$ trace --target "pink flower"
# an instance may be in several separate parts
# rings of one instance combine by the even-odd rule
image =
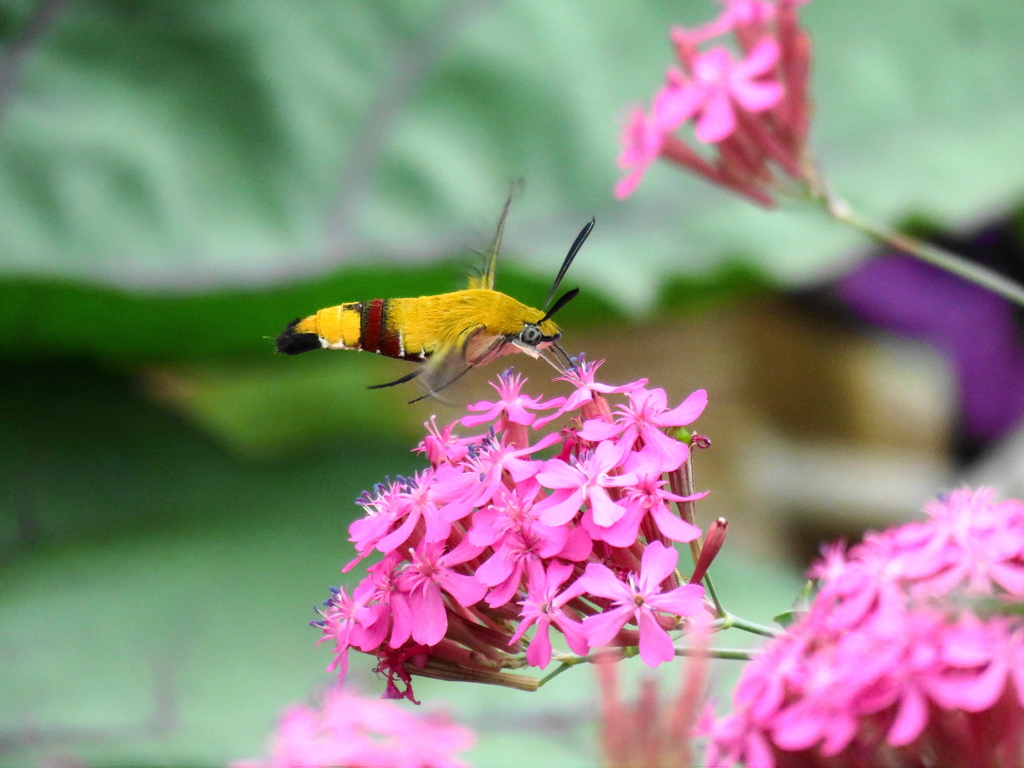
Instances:
[[[807,87],[811,51],[809,40],[796,21],[797,0],[728,0],[719,18],[694,29],[675,28],[670,32],[679,66],[668,69],[665,86],[653,97],[650,114],[635,109],[622,135],[623,150],[618,164],[629,172],[616,184],[616,196],[622,198],[631,194],[654,159],[661,158],[765,206],[773,206],[779,172],[808,186],[817,185],[817,176],[805,150],[810,110]],[[676,132],[692,121],[697,145],[691,148],[688,131],[681,136]]]
[[[772,73],[779,58],[779,48],[776,42],[767,38],[760,41],[746,58],[736,62],[727,49],[719,46],[695,57],[693,64],[693,80],[685,81],[680,73],[674,76],[670,71],[670,83],[655,101],[654,123],[664,132],[674,131],[686,121],[696,116],[696,135],[699,140],[708,144],[720,142],[734,132],[737,126],[736,108],[753,113],[762,112],[776,105],[783,96],[782,86],[777,82],[762,79]]]
[[[392,702],[365,698],[352,692],[338,688],[328,692],[320,706],[293,705],[282,715],[271,743],[269,756],[264,760],[233,763],[234,768],[355,768],[361,766],[387,766],[395,768],[469,768],[457,755],[473,746],[473,734],[468,730],[455,724],[443,713],[414,714]]]
[[[639,629],[639,648],[641,657],[646,664],[653,666],[674,658],[674,647],[671,639],[661,624],[656,612],[681,617],[698,615],[703,608],[703,589],[699,586],[687,584],[663,593],[661,584],[672,573],[678,558],[677,551],[655,541],[644,550],[639,575],[629,574],[623,583],[608,566],[595,563],[589,564],[584,574],[576,584],[573,591],[579,593],[585,592],[612,600],[615,608],[584,619],[583,628],[591,647],[607,645],[628,622],[635,622]]]
[[[345,569],[349,571],[376,551],[384,557],[370,566],[352,594],[337,589],[316,625],[333,645],[333,668],[345,675],[350,648],[376,657],[375,669],[386,678],[385,697],[415,699],[410,685],[413,674],[533,689],[538,678],[507,672],[527,666],[546,666],[553,656],[551,632],[561,632],[573,653],[586,655],[595,641],[584,627],[605,642],[598,619],[610,614],[617,645],[638,644],[642,658],[652,665],[675,653],[667,630],[681,628],[681,617],[700,610],[702,588],[683,583],[673,569],[677,555],[665,542],[694,540],[700,531],[678,515],[693,513],[688,504],[705,494],[684,497],[664,489],[683,486],[680,465],[687,457],[686,446],[664,432],[698,417],[707,400],[701,391],[670,410],[663,390],[645,390],[645,379],[614,387],[594,380],[599,363],[581,362],[562,379],[574,387],[572,395],[546,401],[524,394],[525,379],[505,374],[496,386],[500,402],[471,405],[474,413],[444,428],[431,421],[419,449],[431,463],[412,478],[381,484],[358,501],[365,515],[349,527],[358,555]],[[487,430],[477,437],[460,437],[455,428],[467,423]],[[557,427],[549,414],[537,418],[533,406],[552,409],[566,424]],[[610,397],[620,402],[614,424]],[[676,515],[669,504],[688,505]]]
[[[427,434],[415,451],[424,454],[434,468],[442,463],[457,463],[465,457],[468,452],[468,446],[471,441],[458,438],[454,433],[455,424],[448,425],[443,428],[439,428],[436,423],[436,416],[432,416],[425,424]]]
[[[507,422],[527,426],[532,424],[537,416],[529,411],[548,409],[562,404],[562,398],[542,404],[540,398],[521,395],[521,389],[525,380],[518,374],[513,374],[508,370],[499,375],[498,383],[490,383],[500,397],[495,402],[483,401],[467,406],[467,410],[482,412],[477,415],[463,417],[459,422],[467,428],[494,421],[500,417]]]
[[[545,524],[552,526],[563,525],[574,518],[584,504],[588,504],[596,527],[607,527],[618,521],[625,513],[625,509],[614,502],[609,494],[609,488],[619,488],[632,482],[634,478],[629,475],[615,475],[609,474],[621,464],[624,452],[611,442],[602,441],[595,450],[575,462],[569,463],[557,458],[549,461],[537,476],[537,480],[545,487],[557,491],[544,501],[536,505],[536,510]]]
[[[535,444],[518,449],[497,439],[490,439],[479,446],[462,464],[463,478],[465,482],[461,488],[462,494],[458,499],[459,504],[453,505],[454,513],[449,519],[453,520],[461,518],[474,508],[488,504],[504,487],[505,477],[516,483],[521,483],[535,476],[544,466],[544,462],[523,458],[549,447],[559,441],[559,435],[548,435]]]
[[[449,535],[452,521],[462,515],[452,513],[452,509],[461,509],[464,515],[470,508],[455,501],[473,485],[473,478],[463,473],[461,469],[449,464],[443,464],[435,469],[427,469],[416,474],[400,493],[398,499],[389,499],[390,506],[388,514],[393,516],[389,532],[377,540],[376,547],[379,551],[386,554],[402,546],[420,525],[425,525],[425,536],[428,541],[442,541]],[[355,521],[349,529],[354,538],[365,532],[359,527],[360,521]],[[401,525],[393,527],[398,520],[402,520]],[[442,517],[441,508],[448,513]]]
[[[414,641],[428,646],[437,644],[444,636],[447,625],[447,619],[442,592],[454,598],[459,605],[470,606],[482,600],[488,588],[471,575],[457,572],[452,568],[475,557],[480,553],[480,549],[465,541],[464,546],[447,554],[440,543],[425,544],[419,551],[413,551],[410,564],[399,576],[397,583],[410,609],[409,616],[416,618],[407,626],[399,627],[397,622],[391,638],[391,647],[399,647],[411,636]]]
[[[367,608],[365,599],[354,599],[349,597],[344,587],[334,590],[331,599],[324,603],[324,610],[320,612],[322,619],[313,623],[325,630],[320,642],[329,638],[335,641],[333,652],[336,656],[327,670],[338,669],[343,677],[347,671],[348,659],[348,650],[353,646],[372,650],[383,638],[376,634],[367,634],[367,628],[372,620],[372,612]]]
[[[634,520],[637,528],[649,514],[662,535],[671,540],[679,542],[691,542],[701,535],[700,529],[672,513],[665,502],[669,501],[678,502],[698,500],[707,496],[707,492],[697,493],[690,496],[681,496],[665,490],[666,481],[662,480],[661,470],[652,472],[650,467],[634,467],[636,482],[625,489],[621,503],[628,509],[624,519]],[[654,462],[649,463],[658,466]]]
[[[619,406],[616,421],[612,424],[597,420],[586,421],[578,436],[585,440],[606,440],[618,436],[619,444],[629,451],[638,445],[648,448],[661,462],[660,471],[671,471],[678,468],[688,458],[688,446],[664,433],[665,428],[689,425],[700,416],[707,404],[707,393],[703,390],[698,390],[690,395],[682,404],[671,410],[666,408],[667,398],[664,389],[640,389],[627,393],[629,406]]]
[[[476,577],[483,583],[492,588],[487,597],[488,606],[497,607],[508,603],[521,587],[525,569],[532,562],[547,560],[564,553],[570,534],[564,527],[550,527],[535,521],[529,511],[529,503],[520,498],[520,487],[512,491],[505,491],[498,506],[489,507],[478,514],[468,538],[472,542],[484,542],[493,549],[493,554],[476,569]],[[524,484],[527,498],[540,492],[540,486],[534,481],[531,485]],[[589,555],[590,549],[587,545],[583,558]]]
[[[660,155],[664,139],[664,133],[656,121],[648,118],[642,109],[636,107],[631,113],[622,135],[622,143],[623,147],[618,159],[618,166],[629,172],[617,184],[614,191],[616,197],[621,199],[629,196],[639,184],[648,168]]]
[[[714,765],[741,763],[762,765],[785,764],[798,758],[802,765],[886,764],[895,766],[942,765],[1019,765],[1024,756],[1024,617],[993,608],[976,615],[979,597],[998,605],[1003,586],[990,576],[995,562],[1024,553],[1024,529],[1018,524],[1021,502],[996,502],[991,491],[961,490],[925,507],[932,519],[869,535],[847,553],[834,546],[811,572],[824,580],[809,612],[748,665],[734,693],[734,713],[717,722],[705,717],[702,728],[709,737],[708,763]],[[991,544],[999,556],[968,556],[950,570],[955,555],[981,551],[983,541]]]
[[[693,765],[691,734],[704,697],[709,660],[704,653],[710,631],[707,623],[695,618],[690,645],[695,654],[681,667],[683,680],[675,699],[664,703],[659,697],[657,679],[642,678],[640,692],[634,702],[623,702],[618,682],[617,666],[611,653],[602,654],[597,667],[601,698],[601,721],[599,730],[604,756],[603,764],[610,766],[675,766],[680,768]]]
[[[567,601],[575,596],[573,592],[558,593],[563,584],[572,576],[573,566],[552,562],[545,571],[537,560],[530,562],[528,595],[521,603],[523,620],[509,643],[517,642],[530,627],[535,627],[535,634],[528,647],[526,658],[531,665],[544,670],[551,660],[552,650],[549,632],[551,625],[555,625],[564,635],[570,648],[577,654],[585,654],[590,650],[581,625],[563,607]]]

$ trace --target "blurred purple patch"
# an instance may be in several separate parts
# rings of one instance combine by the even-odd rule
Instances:
[[[958,388],[964,436],[973,442],[986,443],[998,439],[1018,425],[1024,415],[1024,340],[1016,321],[1014,309],[1006,300],[943,271],[904,255],[887,255],[870,259],[853,268],[837,285],[837,295],[859,318],[900,335],[926,343],[945,356],[955,377]],[[990,246],[993,236],[988,232],[975,240],[975,244]]]

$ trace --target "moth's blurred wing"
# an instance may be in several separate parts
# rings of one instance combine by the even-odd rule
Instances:
[[[478,325],[452,339],[435,352],[422,366],[415,380],[425,394],[410,402],[415,402],[429,397],[440,400],[439,393],[476,366],[487,362],[500,354],[508,342],[503,336],[488,337],[483,335],[484,325]]]
[[[497,258],[499,253],[505,224],[512,201],[520,187],[522,182],[520,181],[513,184],[498,222],[496,232],[489,249],[482,269],[479,275],[469,277],[468,289],[483,289],[494,290]]]

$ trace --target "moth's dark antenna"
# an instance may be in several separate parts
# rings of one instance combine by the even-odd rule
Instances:
[[[553,283],[552,287],[546,300],[543,306],[545,308],[549,305],[555,295],[560,283],[572,262],[593,228],[596,220],[592,218],[581,230],[568,252]],[[567,299],[563,296],[561,300],[562,306]],[[545,319],[555,312],[553,309],[545,318]]]
[[[579,292],[579,288],[574,288],[561,296],[552,307],[541,319],[537,321],[538,325],[545,322],[549,319],[569,302],[577,296]]]

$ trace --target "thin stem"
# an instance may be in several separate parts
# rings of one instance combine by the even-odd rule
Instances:
[[[543,677],[538,681],[537,688],[540,688],[548,682],[577,664],[582,662],[575,660],[562,660],[558,667],[548,674]],[[577,659],[581,659],[581,657],[576,657]]]
[[[689,648],[683,648],[675,647],[675,655],[681,657],[704,657],[718,659],[745,661],[751,660],[754,655],[754,651],[747,649],[708,649],[704,650]]]
[[[718,659],[748,661],[753,658],[754,651],[749,649],[724,648],[698,649],[687,647],[674,646],[674,654],[678,657],[704,657]],[[538,681],[538,688],[566,670],[579,664],[588,663],[597,663],[602,655],[607,655],[607,650],[582,656],[572,654],[554,654],[553,659],[559,662],[559,667]],[[619,649],[610,657],[616,662],[637,656],[639,652],[638,646],[632,646]]]
[[[720,617],[725,617],[730,615],[723,607],[712,582],[709,571],[705,576],[703,582],[715,608],[716,614]]]
[[[727,629],[734,628],[749,632],[753,634],[770,638],[778,637],[784,630],[779,630],[747,620],[735,615],[726,612],[721,619],[716,623],[719,629]]]
[[[858,214],[844,201],[826,192],[816,196],[830,216],[882,243],[989,290],[1024,308],[1024,287],[992,270],[931,244],[866,220]]]

